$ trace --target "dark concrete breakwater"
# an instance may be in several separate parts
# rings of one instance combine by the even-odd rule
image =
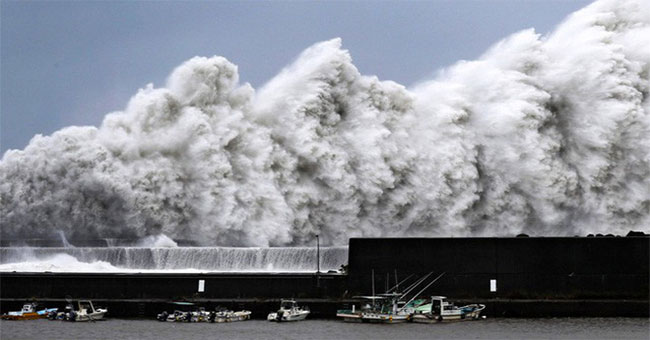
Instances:
[[[4,312],[18,308],[25,301],[37,300],[46,305],[63,307],[66,297],[77,299],[92,299],[95,303],[109,308],[110,315],[117,317],[151,317],[165,309],[170,309],[169,302],[175,300],[193,301],[209,309],[217,306],[251,309],[255,318],[263,318],[268,312],[277,308],[280,298],[294,298],[310,306],[313,318],[333,318],[337,309],[358,301],[354,296],[370,294],[374,277],[375,291],[380,292],[395,284],[395,277],[412,281],[430,272],[445,275],[421,295],[444,295],[458,304],[474,302],[486,303],[486,316],[538,317],[553,316],[615,316],[648,317],[650,308],[649,297],[650,237],[644,235],[631,237],[532,237],[498,238],[354,238],[350,240],[347,273],[36,273],[0,272],[0,309]]]

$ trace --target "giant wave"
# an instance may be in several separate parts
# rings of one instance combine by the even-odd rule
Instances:
[[[172,71],[164,88],[145,87],[131,99],[124,111],[108,113],[100,127],[68,127],[48,136],[36,135],[24,150],[7,150],[0,163],[0,207],[2,239],[59,238],[59,230],[69,239],[140,238],[164,234],[174,239],[191,239],[202,245],[253,246],[290,246],[312,244],[317,233],[326,244],[343,245],[350,236],[492,236],[525,233],[533,235],[565,235],[593,233],[624,233],[631,229],[650,231],[650,2],[639,0],[601,0],[573,14],[552,33],[544,37],[531,30],[519,32],[498,43],[476,61],[462,61],[442,71],[436,79],[410,87],[360,74],[339,38],[313,45],[259,90],[238,82],[237,67],[223,57],[194,57]]]

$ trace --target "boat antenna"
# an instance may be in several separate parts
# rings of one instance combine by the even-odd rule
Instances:
[[[372,276],[372,295],[374,298],[375,294],[375,288],[374,273],[374,269],[371,270]],[[373,309],[375,306],[375,300],[373,297]]]
[[[386,293],[388,293],[389,285],[389,272],[386,273],[386,278],[385,285]]]
[[[396,286],[396,291],[400,290],[399,289],[399,284],[397,276],[397,271],[398,270],[394,269],[395,278]]]
[[[419,292],[412,297],[401,309],[403,309],[418,296],[428,288],[445,274],[447,272],[443,272],[436,278],[426,286]]]

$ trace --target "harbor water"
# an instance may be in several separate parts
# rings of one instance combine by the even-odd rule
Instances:
[[[275,323],[259,320],[240,322],[215,324],[205,323],[178,323],[162,322],[146,319],[108,319],[104,321],[80,323],[47,320],[19,321],[0,321],[0,338],[5,339],[189,339],[386,339],[572,339],[650,339],[650,321],[646,318],[559,318],[529,319],[499,318],[444,324],[395,324],[391,325],[373,324],[351,324],[336,320],[309,320],[291,323]]]

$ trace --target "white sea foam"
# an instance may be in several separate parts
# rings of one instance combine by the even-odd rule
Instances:
[[[163,234],[158,235],[151,235],[144,238],[139,241],[137,245],[139,247],[167,248],[175,248],[179,246],[174,240]]]
[[[0,272],[11,272],[15,271],[22,272],[106,272],[118,272],[125,271],[125,269],[113,266],[109,263],[101,261],[97,261],[90,263],[82,262],[70,255],[63,253],[59,253],[45,258],[39,259],[33,258],[18,262],[13,262],[0,264]]]
[[[455,236],[478,235],[565,235],[593,233],[625,233],[631,229],[650,231],[650,2],[641,0],[601,0],[575,13],[547,37],[528,29],[502,40],[476,61],[462,61],[441,72],[437,78],[410,88],[359,73],[339,38],[317,44],[309,48],[260,90],[238,83],[237,67],[222,57],[194,57],[173,71],[164,88],[145,87],[131,99],[124,111],[108,114],[100,127],[68,127],[48,136],[35,136],[24,150],[9,150],[0,161],[0,210],[3,238],[58,238],[53,230],[62,230],[68,239],[136,239],[163,234],[173,239],[193,240],[204,245],[266,246],[311,244],[316,233],[326,244],[345,244],[353,236]]]

